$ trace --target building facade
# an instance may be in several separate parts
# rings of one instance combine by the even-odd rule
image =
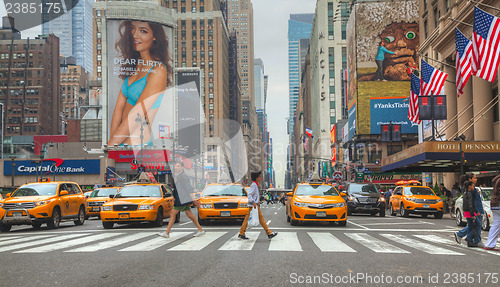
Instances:
[[[60,75],[62,107],[61,112],[65,120],[79,119],[79,112],[80,106],[84,106],[88,105],[87,90],[90,74],[82,67],[73,63],[72,58],[61,59],[61,75]]]
[[[0,101],[3,105],[5,122],[3,122],[4,136],[41,135],[55,135],[60,133],[60,126],[59,113],[61,109],[59,57],[59,38],[52,34],[29,39],[12,39],[0,40]]]
[[[76,64],[82,67],[91,74],[93,73],[93,50],[92,9],[93,0],[80,0],[72,9],[63,15],[57,18],[42,24],[42,34],[50,34],[52,33],[60,38],[60,54],[65,57],[73,56],[76,60]]]

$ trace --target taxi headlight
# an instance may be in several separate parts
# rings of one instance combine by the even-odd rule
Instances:
[[[407,198],[408,201],[414,202],[417,200],[414,198]]]
[[[302,207],[306,206],[306,203],[298,202],[294,202],[294,205],[298,207]]]
[[[342,203],[338,203],[332,204],[332,207],[336,208],[343,207],[345,206],[345,202],[340,202]]]
[[[39,201],[35,202],[35,206],[39,206],[44,205],[48,203],[49,203],[48,199],[47,201]]]
[[[239,208],[248,208],[248,204],[246,203],[240,203],[239,206]]]
[[[112,211],[112,206],[102,206],[102,209],[100,210],[105,211]]]
[[[202,204],[201,203],[200,208],[204,209],[208,209],[213,208],[213,205],[211,204]]]
[[[141,210],[151,210],[155,209],[155,205],[140,205],[138,209]]]
[[[443,200],[442,199],[438,199],[437,201],[436,199],[436,203],[443,202]]]

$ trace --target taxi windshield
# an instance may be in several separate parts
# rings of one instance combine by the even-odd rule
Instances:
[[[55,195],[57,190],[57,184],[27,184],[29,185],[24,185],[18,188],[12,196],[14,197],[29,196],[48,196]]]
[[[404,195],[430,195],[435,196],[435,195],[432,189],[424,187],[405,187],[404,190]]]
[[[295,195],[317,196],[337,196],[339,195],[337,191],[334,187],[326,185],[299,185],[296,190]]]
[[[349,192],[354,193],[379,193],[375,185],[371,184],[350,184],[349,187]]]
[[[103,189],[99,188],[93,191],[89,197],[91,198],[94,197],[108,197],[109,195],[116,194],[116,192],[119,190],[116,188],[107,188]]]
[[[247,195],[243,187],[238,185],[229,185],[225,186],[221,185],[215,185],[213,186],[207,186],[203,192],[203,196],[247,196]]]
[[[159,186],[153,185],[134,185],[130,186],[126,186],[121,189],[116,195],[115,198],[136,197],[161,197],[161,191]]]

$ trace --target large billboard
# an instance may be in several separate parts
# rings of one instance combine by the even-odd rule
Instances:
[[[14,171],[14,175],[34,175],[39,174],[43,176],[58,174],[58,175],[65,174],[100,174],[100,159],[67,160],[56,158],[52,159],[45,159],[39,164],[29,160],[24,160],[14,161],[14,169],[12,168],[12,161],[4,161],[4,175],[8,176],[12,175],[12,169]]]
[[[200,87],[201,71],[195,69],[183,71],[181,70],[177,72],[177,101],[178,107],[177,120],[178,124],[177,143],[178,147],[176,153],[186,157],[192,157],[201,153],[201,144],[202,120],[201,91]]]
[[[370,113],[371,117],[370,130],[370,134],[381,134],[381,126],[387,124],[400,124],[402,128],[401,132],[405,134],[414,133],[418,133],[418,124],[413,123],[407,118],[409,102],[406,97],[397,97],[393,98],[389,97],[378,97],[374,98],[370,98]]]
[[[174,79],[173,58],[172,54],[174,41],[172,28],[158,23],[130,19],[124,20],[115,20],[109,19],[106,27],[107,65],[107,86],[107,124],[107,137],[105,141],[108,146],[137,146],[141,144],[141,133],[142,135],[142,144],[150,147],[154,145],[153,140],[160,138],[159,131],[158,116],[170,115],[170,120],[162,119],[162,122],[169,121],[168,125],[173,125],[172,120],[175,106],[173,92]]]
[[[347,41],[348,55],[349,83],[348,87],[349,107],[355,102],[357,111],[356,120],[356,134],[380,134],[380,117],[379,110],[373,108],[373,101],[385,97],[387,104],[400,107],[401,98],[408,98],[410,89],[410,77],[412,70],[408,70],[406,66],[418,66],[419,29],[418,22],[418,1],[379,1],[375,2],[359,2],[355,5],[348,24],[348,36]],[[401,108],[390,109],[391,116],[399,115],[391,121],[401,122],[405,121],[409,123],[407,113],[403,113]],[[402,133],[419,133],[416,128],[405,128]]]

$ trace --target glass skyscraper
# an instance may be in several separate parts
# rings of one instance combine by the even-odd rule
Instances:
[[[293,127],[293,118],[296,107],[298,101],[300,80],[300,72],[299,53],[300,55],[299,44],[300,39],[310,39],[314,16],[314,13],[309,14],[291,14],[288,23],[288,52],[289,74],[289,118],[290,116],[289,125],[289,131],[291,131]]]
[[[87,71],[92,74],[93,70],[93,57],[92,12],[94,0],[80,0],[75,7],[64,15],[57,18],[42,25],[42,34],[48,34],[52,33],[60,38],[60,54],[65,57],[72,56],[76,58],[76,64],[81,66]]]

